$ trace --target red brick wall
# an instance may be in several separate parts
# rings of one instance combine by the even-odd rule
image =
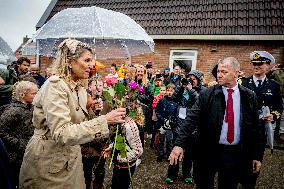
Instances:
[[[24,56],[27,57],[31,62],[31,64],[35,64],[36,62],[36,57],[31,55],[32,56]],[[22,52],[20,51],[16,51],[15,55],[17,59],[21,57],[22,57]]]
[[[212,67],[216,64],[219,59],[229,56],[232,56],[237,58],[241,64],[241,69],[245,72],[246,76],[252,75],[252,68],[250,64],[249,57],[249,53],[256,50],[264,50],[270,52],[275,58],[277,63],[283,63],[284,59],[284,46],[281,41],[211,41],[189,40],[155,40],[155,54],[147,54],[140,56],[136,56],[131,59],[132,64],[137,64],[135,63],[144,64],[148,61],[154,61],[154,69],[162,69],[169,65],[169,58],[171,49],[192,49],[198,51],[197,62],[197,69],[203,72],[207,81],[213,80],[213,77],[211,75],[211,71]],[[126,59],[121,59],[117,60],[99,60],[107,67],[103,70],[101,70],[98,72],[102,74],[106,74],[109,72],[109,68],[112,63],[119,65],[129,61]],[[49,60],[43,59],[42,57],[41,62],[42,69],[46,69],[46,64],[50,64]],[[212,49],[217,50],[212,52]]]

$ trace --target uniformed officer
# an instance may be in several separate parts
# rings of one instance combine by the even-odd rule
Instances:
[[[281,115],[282,110],[282,106],[280,94],[280,86],[277,82],[266,77],[266,73],[269,68],[270,64],[274,64],[275,60],[273,56],[269,53],[265,51],[255,51],[250,54],[250,59],[253,66],[253,75],[247,78],[242,79],[241,82],[242,85],[254,91],[257,96],[259,113],[263,115],[264,113],[261,111],[263,107],[268,106],[270,110],[270,114],[264,115],[260,123],[265,123],[265,121],[269,122],[273,122],[279,119]],[[255,186],[256,179],[258,175],[255,175],[255,178],[252,179],[252,186]]]

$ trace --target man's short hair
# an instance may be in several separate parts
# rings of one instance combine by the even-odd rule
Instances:
[[[218,64],[224,64],[228,62],[231,64],[235,71],[236,70],[240,70],[240,65],[237,59],[233,57],[227,57],[223,59],[218,62]]]
[[[17,65],[21,65],[24,61],[30,64],[31,64],[31,61],[26,57],[20,57],[17,61]]]
[[[166,88],[167,89],[171,88],[174,89],[177,87],[173,84],[171,83],[167,85]]]

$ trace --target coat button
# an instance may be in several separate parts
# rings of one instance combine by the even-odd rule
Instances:
[[[100,138],[101,136],[101,132],[95,134],[95,138]]]
[[[79,111],[79,107],[76,107],[76,111]]]

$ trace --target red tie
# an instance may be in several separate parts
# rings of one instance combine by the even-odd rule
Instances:
[[[232,89],[227,89],[228,93],[227,108],[226,116],[225,120],[228,124],[227,141],[231,144],[234,140],[234,115],[233,106],[233,102],[232,93],[235,91]]]

